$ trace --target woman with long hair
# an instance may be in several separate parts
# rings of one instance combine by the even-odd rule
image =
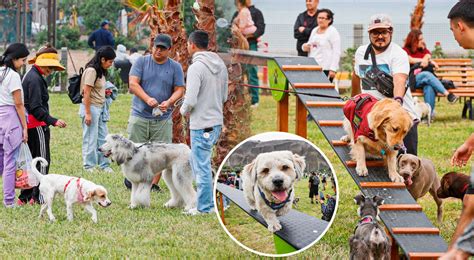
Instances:
[[[336,74],[336,72],[339,68],[339,62],[341,54],[341,42],[339,33],[332,25],[334,21],[334,13],[328,9],[321,9],[316,12],[317,27],[313,29],[308,42],[302,45],[302,49],[308,53],[308,57],[313,57],[323,69],[324,72],[331,82],[332,82]]]
[[[29,60],[29,64],[33,64],[31,68],[24,76],[22,83],[25,107],[28,114],[28,121],[27,125],[29,138],[28,145],[33,158],[38,157],[46,158],[48,165],[47,167],[38,165],[37,168],[42,174],[48,174],[51,162],[50,155],[50,126],[62,128],[66,127],[66,121],[54,117],[50,114],[49,105],[49,100],[48,85],[45,79],[55,71],[63,71],[66,69],[59,63],[59,56],[57,50],[50,45],[46,45],[37,51],[35,57]],[[22,190],[17,201],[18,205],[22,205],[28,202],[31,204],[40,202],[39,190],[38,186],[31,189]]]
[[[15,207],[15,190],[16,168],[16,163],[20,148],[20,143],[28,141],[28,135],[25,111],[23,100],[23,93],[20,75],[16,72],[25,64],[29,52],[26,46],[20,43],[14,43],[7,47],[0,59],[0,123],[0,139],[2,144],[0,148],[1,161],[0,168],[3,178],[3,203],[5,207],[10,208]]]
[[[82,102],[80,108],[79,114],[82,119],[83,135],[82,153],[83,159],[83,166],[86,171],[93,171],[96,165],[106,172],[114,172],[110,167],[110,161],[102,155],[104,154],[98,152],[98,148],[105,142],[105,138],[108,132],[106,122],[101,119],[104,105],[106,100],[106,78],[108,69],[111,67],[116,56],[114,49],[110,46],[104,46],[99,49],[91,60],[87,63],[81,79],[81,92],[83,96]]]
[[[424,99],[431,107],[432,111],[432,117],[434,114],[435,102],[436,94],[439,93],[444,94],[447,98],[449,102],[453,103],[459,98],[453,94],[449,93],[437,77],[433,73],[433,68],[438,68],[438,65],[431,58],[431,52],[426,47],[422,32],[419,30],[415,29],[410,31],[407,37],[403,48],[407,53],[409,57],[409,62],[412,67],[416,79],[415,86],[416,89],[423,89]]]

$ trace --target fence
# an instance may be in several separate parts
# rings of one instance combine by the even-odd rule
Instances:
[[[430,50],[434,49],[435,42],[440,42],[442,48],[445,53],[451,56],[456,56],[467,55],[466,51],[461,48],[455,40],[449,27],[449,22],[444,23],[432,23],[424,24],[423,29],[424,37],[428,47]],[[269,43],[269,52],[278,53],[296,54],[296,41],[293,36],[293,24],[266,24],[266,29],[262,41]],[[345,50],[350,47],[354,47],[354,43],[358,39],[354,35],[354,27],[358,26],[362,28],[362,42],[363,44],[367,44],[369,40],[367,30],[367,25],[343,24],[334,24],[333,26],[338,30],[341,36],[342,50]],[[393,42],[403,46],[404,37],[405,38],[409,32],[409,24],[394,24]]]

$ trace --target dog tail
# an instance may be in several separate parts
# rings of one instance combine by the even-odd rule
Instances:
[[[37,169],[36,166],[39,160],[41,164],[41,166],[46,167],[48,166],[48,162],[44,158],[40,157],[37,157],[33,159],[31,163],[31,169],[33,173],[38,179],[41,183],[41,180],[43,176]]]

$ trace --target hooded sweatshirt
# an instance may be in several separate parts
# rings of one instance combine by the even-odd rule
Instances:
[[[188,69],[187,74],[186,91],[185,98],[180,110],[181,114],[184,115],[190,112],[190,130],[196,130],[203,129],[223,124],[223,103],[227,100],[228,86],[228,76],[227,69],[223,61],[216,53],[204,51],[201,51],[194,54],[192,60],[192,64]]]

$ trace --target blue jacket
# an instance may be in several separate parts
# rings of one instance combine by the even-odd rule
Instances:
[[[97,51],[99,49],[103,46],[110,46],[114,47],[115,42],[112,33],[106,29],[100,28],[92,33],[89,38],[88,40],[88,44],[89,46]]]

